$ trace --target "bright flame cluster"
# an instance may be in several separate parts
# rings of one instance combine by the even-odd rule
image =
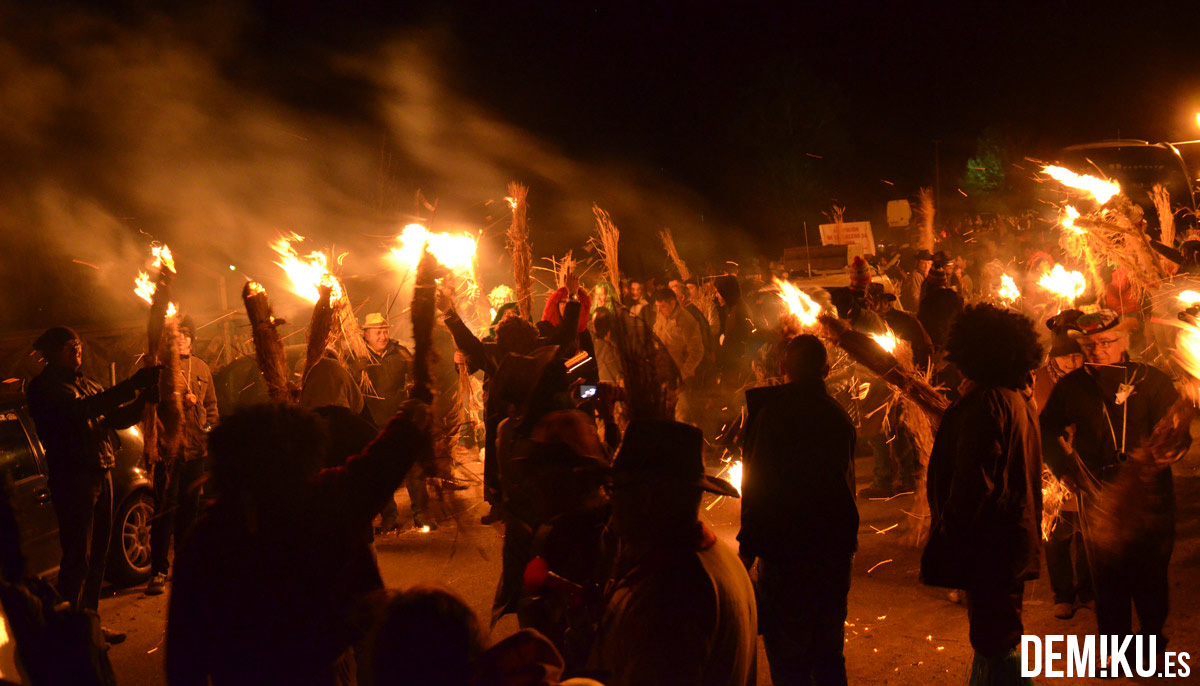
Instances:
[[[340,284],[328,269],[328,258],[324,252],[315,251],[306,256],[301,256],[291,244],[305,239],[293,233],[274,242],[270,246],[281,258],[275,263],[284,270],[290,280],[292,292],[314,304],[320,297],[319,286],[327,286],[331,288],[331,300],[339,300],[343,294]]]
[[[998,297],[1002,300],[1008,303],[1014,302],[1022,296],[1013,278],[1007,274],[1001,275],[1001,285],[998,292]]]
[[[1200,293],[1193,290],[1186,290],[1179,293],[1177,296],[1178,301],[1182,304],[1189,306],[1200,303]]]
[[[1080,215],[1079,211],[1069,204],[1064,207],[1064,212],[1060,219],[1061,225],[1066,229],[1078,234],[1084,234],[1085,230],[1074,222]]]
[[[739,494],[742,494],[743,478],[743,462],[736,460],[729,464],[726,473],[726,480],[735,487]]]
[[[796,317],[802,327],[812,327],[817,324],[821,306],[804,292],[792,284],[776,277],[773,280],[776,291],[789,310],[790,314]]]
[[[408,224],[397,239],[399,245],[391,249],[391,255],[400,264],[414,271],[420,259],[423,247],[427,246],[428,250],[441,265],[456,272],[469,275],[473,273],[473,266],[477,248],[477,241],[469,235],[460,235],[432,233],[422,224]]]
[[[1183,370],[1195,380],[1200,380],[1200,326],[1193,322],[1182,322],[1179,326],[1179,330],[1176,340],[1175,358]]]
[[[885,351],[889,353],[894,353],[897,345],[897,340],[894,334],[890,330],[883,334],[871,334],[871,338]]]
[[[1120,186],[1114,181],[1103,180],[1093,176],[1078,174],[1062,167],[1056,166],[1045,166],[1043,172],[1068,187],[1083,191],[1094,197],[1097,202],[1104,204],[1114,196],[1121,192]]]
[[[147,303],[151,304],[158,285],[153,282],[149,274],[145,270],[140,270],[135,280],[135,294]],[[164,245],[152,245],[151,250],[154,259],[152,267],[161,271],[165,269],[174,273],[175,267],[172,254],[168,246]],[[175,316],[177,312],[176,303],[168,303],[167,316]]]
[[[1077,271],[1067,271],[1060,265],[1055,265],[1053,270],[1043,275],[1038,282],[1039,286],[1066,300],[1073,300],[1079,297],[1086,289],[1086,280],[1083,274]]]

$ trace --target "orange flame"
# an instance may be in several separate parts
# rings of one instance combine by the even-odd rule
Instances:
[[[1106,202],[1121,191],[1120,186],[1114,181],[1103,180],[1093,176],[1078,174],[1068,169],[1057,166],[1047,166],[1043,168],[1043,172],[1068,187],[1083,191],[1089,194],[1102,204]]]
[[[884,350],[889,353],[893,353],[896,350],[897,340],[893,333],[890,330],[883,334],[871,334],[871,338]]]
[[[803,327],[814,327],[817,323],[817,318],[821,310],[821,306],[799,288],[788,282],[774,276],[773,281],[776,292],[787,307],[791,315],[795,317]]]
[[[743,462],[736,460],[728,464],[724,477],[741,495],[743,483]]]
[[[1001,275],[1001,286],[998,292],[998,297],[1002,300],[1008,303],[1014,302],[1020,298],[1020,292],[1013,278],[1007,274]]]
[[[1189,306],[1200,303],[1200,293],[1193,290],[1186,290],[1179,293],[1177,296],[1178,301],[1182,304]]]
[[[473,276],[473,268],[477,247],[476,239],[468,235],[432,233],[422,224],[408,224],[397,238],[399,245],[391,249],[391,256],[398,264],[414,271],[420,259],[422,248],[426,246],[435,259],[445,267],[466,276]]]
[[[1083,293],[1086,288],[1086,280],[1083,274],[1077,271],[1067,271],[1060,265],[1055,265],[1052,271],[1043,275],[1038,281],[1038,285],[1064,299],[1073,300]]]
[[[1084,234],[1085,230],[1074,222],[1081,214],[1071,205],[1064,206],[1064,213],[1060,219],[1060,222],[1063,227],[1077,234]]]
[[[275,263],[284,270],[290,280],[292,292],[314,304],[320,297],[318,286],[328,286],[332,288],[331,301],[336,301],[344,296],[339,282],[328,269],[328,257],[322,251],[315,251],[306,256],[302,256],[292,247],[292,243],[303,241],[303,237],[293,233],[289,236],[284,236],[269,245],[282,258]]]
[[[138,275],[135,279],[135,294],[147,303],[150,304],[157,289],[157,285],[146,271],[140,269]],[[166,269],[174,274],[175,270],[173,258],[169,246],[156,244],[151,246],[151,251],[154,258],[152,267],[161,270]],[[171,301],[168,305],[166,316],[170,317],[177,315],[177,305]]]

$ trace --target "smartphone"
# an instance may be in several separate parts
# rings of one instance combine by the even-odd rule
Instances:
[[[577,392],[580,400],[584,400],[595,397],[597,390],[597,385],[586,385],[580,385]]]

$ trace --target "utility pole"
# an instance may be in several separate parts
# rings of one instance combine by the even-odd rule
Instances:
[[[935,209],[941,210],[940,161],[940,139],[934,139],[935,167]]]

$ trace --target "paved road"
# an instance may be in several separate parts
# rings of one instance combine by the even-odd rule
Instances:
[[[903,539],[913,499],[903,496],[888,502],[861,502],[860,550],[855,560],[847,623],[846,658],[852,684],[964,684],[971,658],[964,607],[948,601],[946,592],[918,584],[919,551]],[[438,530],[427,535],[412,529],[376,539],[383,579],[390,588],[403,588],[416,584],[440,584],[455,590],[484,618],[488,617],[499,568],[502,527],[477,524],[482,508],[478,492],[467,491],[461,499],[460,527],[448,516]],[[1200,446],[1198,442],[1189,458],[1176,466],[1180,529],[1172,563],[1172,608],[1167,630],[1173,650],[1191,651],[1193,662],[1200,658],[1200,592],[1196,591],[1200,557]],[[128,640],[111,651],[120,684],[141,686],[164,684],[161,647],[167,596],[147,597],[138,589],[129,589],[102,601],[101,611],[107,625],[128,632]],[[1070,621],[1055,620],[1051,614],[1052,598],[1044,576],[1026,587],[1025,632],[1039,634],[1083,634],[1094,630],[1094,615],[1083,609]],[[726,499],[703,512],[718,534],[729,543],[737,533],[738,502]],[[492,639],[504,638],[517,628],[510,615],[493,628]],[[871,473],[870,458],[859,458],[857,468],[861,486],[867,484]],[[760,684],[770,684],[760,644]]]

